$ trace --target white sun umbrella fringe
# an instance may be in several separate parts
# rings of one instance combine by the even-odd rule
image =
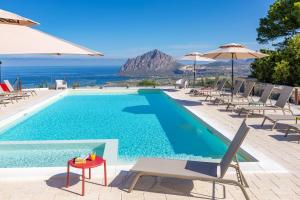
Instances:
[[[31,20],[9,12],[0,9],[0,54],[5,55],[70,55],[78,55],[99,56],[103,56],[103,54],[99,52],[88,49],[83,47],[61,39],[42,32],[43,31],[36,30],[29,27],[38,24],[38,23]],[[0,66],[0,82],[1,80],[1,64]]]
[[[231,59],[231,65],[232,63],[231,70],[231,77],[232,81],[231,88],[231,100],[233,100],[233,86],[234,76],[233,61],[238,59],[242,59],[261,58],[268,56],[267,54],[263,54],[263,53],[251,50],[247,48],[243,45],[235,43],[231,43],[220,46],[218,49],[215,50],[204,54],[204,56],[209,58],[216,59]]]
[[[194,61],[193,79],[193,87],[195,87],[196,75],[196,63],[199,62],[214,62],[215,60],[204,56],[202,53],[197,52],[194,52],[187,54],[182,58],[181,59],[181,60],[185,60]]]
[[[0,9],[0,23],[5,24],[11,24],[27,26],[31,26],[39,24],[39,23],[16,14],[11,12]]]

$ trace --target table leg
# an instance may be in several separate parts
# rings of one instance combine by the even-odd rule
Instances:
[[[107,175],[106,164],[106,160],[104,160],[104,183],[106,187],[107,185]]]
[[[89,168],[89,179],[91,179],[91,168]]]
[[[85,186],[85,170],[83,167],[82,172],[82,196],[84,196],[84,194],[85,190],[84,192]]]
[[[67,175],[66,186],[68,189],[70,182],[70,167],[68,163],[67,168]]]

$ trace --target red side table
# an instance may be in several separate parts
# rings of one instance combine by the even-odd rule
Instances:
[[[107,181],[106,164],[106,160],[98,156],[97,155],[95,159],[93,162],[90,158],[86,160],[86,163],[82,164],[75,164],[75,160],[74,158],[68,161],[67,170],[67,181],[66,186],[68,189],[70,182],[70,166],[76,168],[82,169],[82,196],[84,196],[85,182],[85,169],[89,169],[89,179],[91,179],[91,168],[94,168],[102,165],[103,163],[104,169],[104,182],[105,186],[107,185]]]

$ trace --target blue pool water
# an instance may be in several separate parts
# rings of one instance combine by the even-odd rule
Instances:
[[[0,144],[0,168],[13,167],[49,167],[66,166],[66,162],[71,158],[81,156],[85,156],[94,151],[97,155],[102,156],[104,152],[105,144],[93,143],[45,143],[39,144],[38,142],[34,144]]]
[[[141,90],[135,94],[104,94],[100,95],[72,94],[66,96],[33,115],[26,119],[5,130],[0,133],[0,141],[55,140],[107,139],[119,139],[119,152],[118,156],[121,161],[131,161],[142,156],[150,157],[148,156],[175,158],[187,158],[198,159],[209,158],[218,159],[222,157],[227,148],[226,144],[217,136],[210,131],[206,126],[187,111],[172,100],[166,95],[159,91],[145,91]],[[240,155],[241,160],[246,159]]]

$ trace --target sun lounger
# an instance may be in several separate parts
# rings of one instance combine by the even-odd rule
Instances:
[[[218,84],[217,89],[207,90],[202,90],[203,96],[205,96],[205,101],[209,99],[210,101],[211,99],[214,95],[218,95],[220,96],[223,92],[223,90],[227,81],[228,80],[224,79]]]
[[[213,85],[209,87],[205,87],[194,89],[193,89],[188,93],[185,94],[191,94],[193,96],[199,96],[203,95],[206,90],[206,92],[212,90],[217,90],[218,85],[219,81],[218,77],[217,79],[216,77],[215,80],[213,84],[211,84]]]
[[[271,100],[269,98],[271,94],[274,87],[274,85],[268,84],[267,84],[264,89],[262,94],[258,101],[253,101],[253,99],[250,100],[252,101],[244,102],[228,102],[228,104],[226,110],[229,110],[230,107],[233,107],[234,110],[237,106],[244,106],[251,105],[262,106],[266,105],[269,99],[271,104]]]
[[[0,97],[0,105],[4,105],[6,108],[6,104],[9,104],[9,102],[13,103],[12,99],[7,97]]]
[[[273,124],[271,129],[272,131],[275,127],[278,121],[293,120],[297,121],[297,116],[293,115],[288,115],[272,114],[267,114],[269,115],[265,115],[264,118],[263,122],[262,122],[261,126],[264,126],[265,121],[268,120],[272,122]]]
[[[293,114],[290,108],[291,107],[285,108],[285,107],[293,91],[293,87],[285,86],[281,89],[281,91],[279,97],[275,104],[276,105],[266,106],[249,106],[241,107],[240,110],[239,115],[243,112],[247,113],[246,114],[246,119],[250,113],[253,113],[254,115],[254,111],[262,111],[263,113],[263,115],[265,115],[265,111],[274,110],[272,111],[281,110],[284,115],[286,111],[287,111]]]
[[[225,154],[220,163],[211,162],[207,162],[184,160],[163,159],[157,158],[140,158],[130,171],[134,172],[136,173],[134,178],[127,192],[131,192],[134,188],[138,180],[142,176],[148,176],[169,177],[192,180],[196,180],[212,182],[214,185],[216,182],[221,183],[235,185],[239,187],[242,191],[246,199],[250,199],[249,198],[244,187],[249,187],[243,175],[237,162],[236,164],[232,164],[233,159],[236,158],[236,154],[240,147],[250,128],[246,124],[244,120],[240,127],[229,146]],[[224,177],[229,167],[233,167],[237,173],[238,180],[226,179]]]
[[[10,92],[11,93],[19,96],[24,98],[27,97],[29,98],[31,96],[27,93],[29,92],[26,92],[22,91],[24,92],[20,91],[15,91],[13,87],[8,80],[4,80],[4,82],[7,86]]]
[[[242,95],[237,95],[231,100],[230,98],[222,99],[220,100],[223,102],[226,104],[227,104],[226,109],[227,111],[231,105],[235,105],[235,103],[248,103],[252,101],[253,103],[253,99],[251,98],[249,98],[252,91],[255,85],[255,82],[251,81],[249,81],[245,84],[245,88],[244,91]]]
[[[233,93],[232,91],[233,97],[234,99],[243,97],[239,95],[240,90],[244,82],[245,81],[239,80],[237,80],[234,86]],[[231,101],[231,93],[226,93],[228,94],[224,94],[221,96],[219,96],[215,98],[214,103],[215,105],[217,102],[218,106],[220,103],[227,102]],[[249,94],[251,92],[250,90]]]
[[[298,133],[300,134],[300,124],[287,124],[288,126],[288,128],[286,132],[285,137],[287,137],[287,136],[290,132],[290,130],[294,130]],[[298,142],[299,144],[300,142],[300,136]]]
[[[3,90],[1,86],[0,89],[0,97],[3,105],[4,103],[4,105],[7,104],[6,100],[10,101],[12,104],[14,99],[17,103],[18,101],[18,99],[22,99],[23,98],[22,96],[15,93],[5,92]]]

